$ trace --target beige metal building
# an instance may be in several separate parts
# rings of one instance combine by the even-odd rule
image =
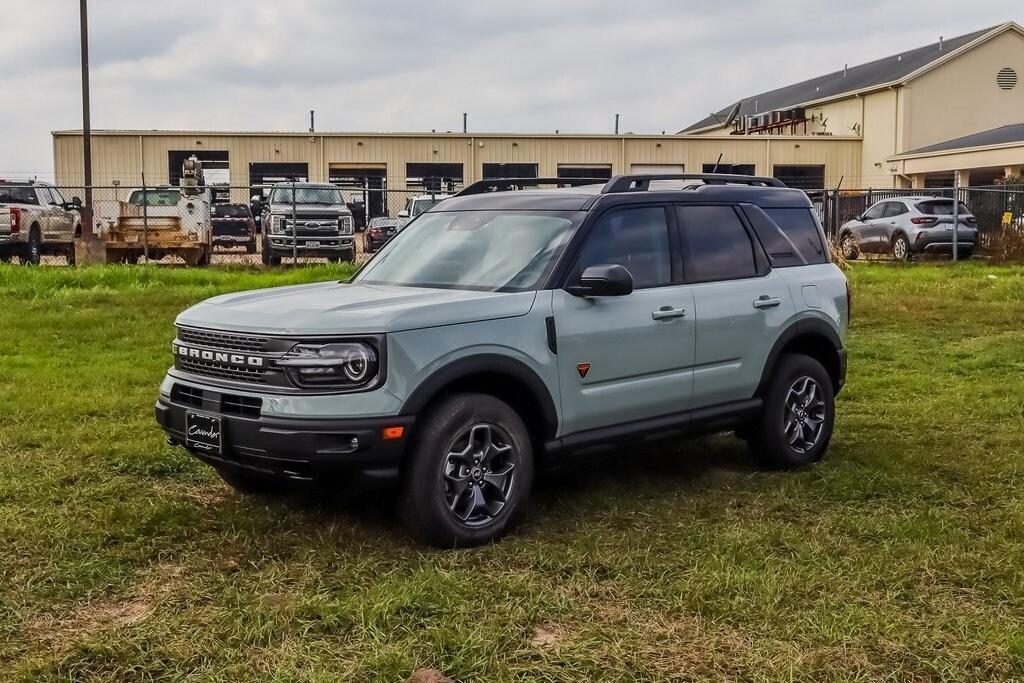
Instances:
[[[234,200],[244,202],[247,187],[290,177],[390,189],[457,186],[488,177],[600,177],[629,172],[697,172],[710,170],[720,161],[719,170],[777,176],[797,188],[864,187],[921,186],[952,182],[952,171],[962,171],[964,181],[989,182],[1024,165],[1024,132],[1015,140],[1024,111],[1024,28],[1007,23],[747,98],[673,135],[479,134],[441,133],[307,133],[111,130],[93,131],[93,184],[131,186],[175,183],[182,158],[194,153],[236,190]],[[83,182],[81,131],[53,132],[55,176],[59,185],[76,186]]]

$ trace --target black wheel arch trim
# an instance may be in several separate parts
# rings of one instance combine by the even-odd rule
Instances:
[[[779,359],[783,351],[789,344],[802,337],[820,337],[828,341],[836,356],[836,366],[839,372],[833,390],[837,394],[845,382],[846,368],[846,351],[838,332],[829,323],[817,318],[807,318],[796,321],[781,334],[772,347],[766,360],[757,389],[754,395],[761,396],[767,387]]]
[[[481,374],[501,374],[510,376],[522,384],[536,401],[544,421],[545,438],[556,434],[558,417],[554,401],[547,387],[537,373],[522,362],[513,358],[499,354],[488,353],[469,356],[455,360],[440,368],[419,384],[402,406],[400,415],[416,415],[422,412],[430,402],[449,386],[460,380]]]

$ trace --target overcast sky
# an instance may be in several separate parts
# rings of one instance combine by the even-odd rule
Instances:
[[[93,128],[150,129],[306,130],[309,109],[316,109],[318,131],[420,131],[461,129],[461,112],[468,112],[471,132],[612,132],[615,112],[622,115],[622,130],[644,133],[674,132],[739,98],[852,65],[1009,20],[1024,24],[1024,11],[1005,1],[843,1],[549,0],[379,0],[356,2],[321,0],[90,0]],[[52,175],[51,129],[81,128],[78,3],[73,0],[7,0],[0,33],[0,176]]]

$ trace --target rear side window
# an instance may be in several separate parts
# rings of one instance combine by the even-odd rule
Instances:
[[[29,186],[8,186],[0,185],[0,203],[13,203],[38,204],[35,187]]]
[[[876,219],[882,217],[886,203],[882,203],[876,204],[863,213],[863,218],[866,220]]]
[[[915,205],[916,209],[923,214],[941,216],[952,215],[953,211],[953,201],[950,199],[936,200],[923,201]],[[959,214],[967,214],[971,212],[964,203],[960,201],[958,211]]]
[[[887,202],[884,217],[895,217],[909,212],[906,205],[901,202]]]
[[[827,262],[827,254],[822,239],[821,230],[811,209],[795,208],[771,208],[764,211],[774,222],[795,248],[798,255],[803,259],[806,264],[818,264]],[[773,257],[773,267],[783,267],[787,265],[803,265],[795,262],[787,263],[781,263]]]
[[[729,206],[680,206],[676,208],[680,230],[685,278],[690,282],[702,282],[748,278],[756,275],[757,271],[752,242],[736,211]]]

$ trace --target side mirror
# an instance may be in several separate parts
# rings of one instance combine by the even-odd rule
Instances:
[[[403,210],[399,212],[398,217],[401,218],[409,218],[409,211],[405,210]]]
[[[70,203],[76,208],[80,208],[82,205],[82,200],[77,196],[73,196]]]
[[[587,297],[598,296],[624,296],[630,294],[633,290],[633,278],[625,267],[615,264],[591,265],[584,270],[576,284],[566,288],[569,293],[575,296]]]
[[[254,203],[258,203],[261,201],[261,197],[257,195],[252,195],[250,198],[250,202],[256,204]]]

